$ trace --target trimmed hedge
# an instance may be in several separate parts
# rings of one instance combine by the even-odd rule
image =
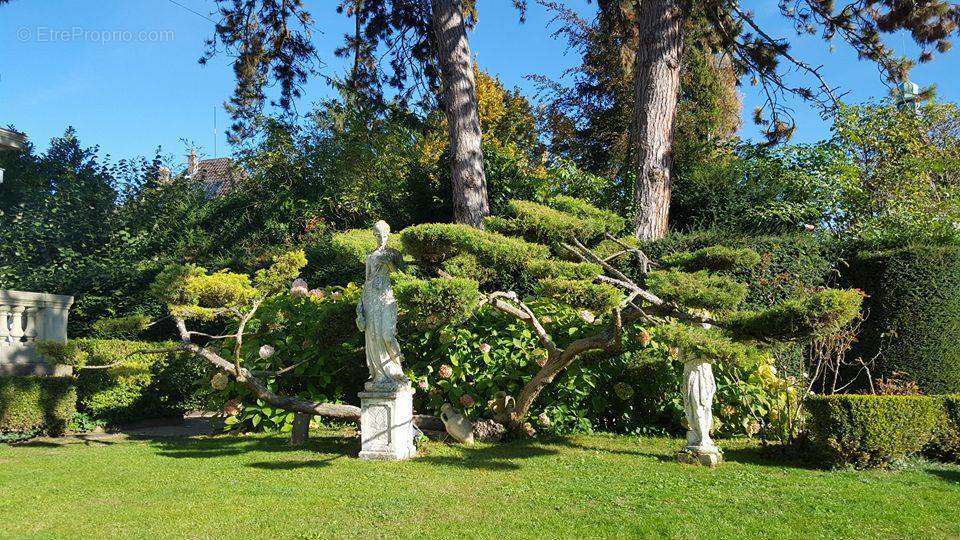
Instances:
[[[855,257],[847,274],[848,285],[863,289],[868,296],[865,306],[869,315],[864,324],[858,346],[850,353],[866,358],[878,357],[874,377],[889,376],[895,372],[905,372],[927,394],[946,394],[960,392],[960,276],[960,246],[913,246],[900,249],[878,252],[861,252]]]
[[[73,377],[0,377],[0,433],[18,433],[31,434],[42,432],[52,435],[59,435],[63,433],[76,412],[77,394]]]
[[[926,449],[926,453],[931,457],[943,461],[949,461],[960,462],[960,395],[948,395],[940,397],[944,415],[934,431],[933,439]]]
[[[43,347],[43,352],[49,361],[77,366],[102,366],[116,364],[120,365],[105,369],[78,369],[76,379],[77,409],[96,419],[113,424],[122,424],[141,420],[182,415],[189,399],[194,398],[199,381],[205,379],[207,368],[187,353],[145,354],[136,351],[159,349],[173,344],[100,339],[79,339],[70,341],[66,347]]]
[[[833,395],[810,397],[806,402],[809,419],[809,432],[811,445],[829,466],[848,464],[858,467],[881,467],[921,451],[932,442],[937,428],[942,426],[945,416],[942,398],[919,396]]]

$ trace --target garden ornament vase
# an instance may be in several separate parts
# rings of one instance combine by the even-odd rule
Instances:
[[[397,314],[397,306],[390,280],[390,275],[399,259],[399,253],[386,245],[391,230],[386,222],[378,220],[373,229],[379,246],[367,256],[365,264],[365,279],[361,299],[357,307],[357,326],[365,335],[365,350],[367,366],[370,372],[370,379],[365,385],[366,391],[395,391],[410,387],[410,381],[404,374],[401,366],[402,356],[396,336]]]
[[[495,393],[493,400],[488,401],[488,408],[491,413],[493,418],[509,417],[516,408],[515,399],[502,391],[499,391]]]
[[[474,443],[473,425],[465,416],[457,412],[450,403],[442,404],[440,417],[445,427],[448,434],[458,441],[468,444]]]

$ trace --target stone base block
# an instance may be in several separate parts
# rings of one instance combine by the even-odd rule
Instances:
[[[405,460],[415,456],[412,397],[414,390],[407,388],[393,392],[373,391],[361,392],[361,444],[360,459],[371,460]]]
[[[677,460],[682,463],[707,466],[713,468],[723,462],[722,452],[718,448],[710,449],[704,449],[688,447],[677,453]]]

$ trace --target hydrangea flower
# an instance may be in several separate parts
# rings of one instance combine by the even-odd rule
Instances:
[[[463,394],[460,398],[460,404],[464,407],[472,407],[476,402],[474,397],[469,394]]]
[[[298,278],[292,283],[290,291],[291,296],[299,297],[300,296],[307,296],[309,293],[309,287],[306,281],[301,278]]]
[[[451,366],[443,363],[439,369],[438,375],[442,378],[447,379],[451,378],[453,374],[453,370]]]
[[[491,347],[490,345],[486,343],[482,343],[479,347],[480,351],[484,354],[489,354]]]
[[[587,310],[582,310],[578,314],[581,319],[588,324],[592,324],[596,319],[595,315],[591,312]]]
[[[272,356],[276,352],[274,347],[268,345],[264,345],[259,348],[258,354],[261,359],[266,359]]]
[[[211,386],[214,390],[221,391],[225,389],[229,383],[229,379],[226,374],[218,371],[211,379]]]
[[[543,412],[538,415],[537,419],[541,426],[548,427],[551,425],[551,421],[548,415],[544,412]]]

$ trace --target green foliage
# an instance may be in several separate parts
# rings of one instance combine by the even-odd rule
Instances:
[[[405,356],[405,366],[418,388],[415,405],[418,411],[438,411],[443,403],[451,403],[472,418],[489,417],[491,413],[488,404],[500,391],[516,397],[523,386],[541,367],[548,357],[528,325],[485,305],[464,322],[425,329],[410,326],[410,321],[401,319],[399,336]],[[559,375],[534,404],[530,419],[539,430],[564,433],[591,429],[595,424],[600,428],[601,416],[609,412],[610,403],[598,395],[619,379],[615,378],[623,370],[613,366],[597,369],[592,362],[588,364],[576,363]],[[583,320],[577,310],[542,298],[531,305],[561,345],[597,331],[595,326]],[[550,424],[545,425],[537,418],[544,413]]]
[[[31,434],[41,432],[53,435],[63,434],[76,411],[77,394],[72,377],[16,377],[2,376],[0,380],[0,434],[9,433],[20,433]]]
[[[98,337],[107,338],[134,338],[149,327],[152,321],[151,318],[145,315],[136,314],[123,317],[108,318],[100,319],[91,324],[91,329]]]
[[[957,171],[960,164],[960,140],[956,127],[960,119],[960,110],[955,103],[932,103],[922,106],[918,113],[907,109],[902,110],[889,103],[874,103],[843,107],[837,116],[833,129],[835,142],[858,168],[854,183],[843,202],[848,237],[859,239],[875,249],[892,248],[912,243],[960,243],[960,232],[954,225],[960,218],[960,193],[957,189]]]
[[[530,287],[524,270],[529,261],[547,259],[550,251],[546,246],[459,224],[443,224],[433,223],[414,226],[403,230],[400,235],[405,254],[412,256],[416,263],[427,266],[437,266],[457,256],[466,254],[474,256],[483,273],[479,276],[485,288],[526,290]]]
[[[590,242],[602,236],[604,232],[618,232],[623,229],[624,223],[623,219],[608,211],[601,210],[584,201],[564,196],[550,198],[545,205],[521,200],[512,200],[507,203],[507,216],[490,218],[485,223],[488,229],[504,234],[521,236],[530,241],[555,245],[564,242],[568,242],[575,238]]]
[[[76,366],[77,409],[95,419],[112,424],[121,424],[140,420],[181,415],[190,401],[198,397],[200,379],[204,378],[207,370],[202,361],[186,353],[171,353],[150,354],[145,351],[172,347],[173,343],[163,343],[85,338],[71,341],[56,349],[47,343],[41,350],[48,362]],[[83,367],[112,366],[105,369],[83,369]]]
[[[941,246],[910,246],[888,251],[859,253],[852,262],[845,278],[850,286],[862,288],[868,297],[864,306],[869,315],[864,323],[859,342],[853,353],[866,358],[877,358],[877,377],[888,377],[896,371],[903,372],[916,381],[925,393],[954,393],[960,391],[960,305],[960,248]]]
[[[742,234],[783,234],[800,230],[806,224],[834,228],[843,211],[843,203],[856,181],[857,170],[841,149],[829,142],[811,145],[769,147],[761,144],[743,144],[705,159],[694,160],[676,179],[671,206],[671,225],[678,230],[716,228]]]
[[[760,255],[754,250],[747,248],[731,248],[719,245],[699,249],[693,252],[681,252],[668,255],[659,261],[661,265],[668,268],[675,267],[688,272],[704,270],[715,272],[743,273],[748,272],[759,264],[761,260]]]
[[[685,356],[698,358],[713,363],[724,363],[739,366],[756,366],[766,361],[768,355],[753,347],[731,341],[718,330],[683,324],[673,324],[657,328],[655,335],[656,340],[677,349]]]
[[[803,298],[788,300],[767,309],[753,312],[741,312],[732,315],[725,324],[730,333],[740,339],[767,340],[794,340],[816,335],[829,335],[838,331],[859,314],[864,295],[859,291],[849,290],[824,289],[811,294]]]
[[[404,315],[414,324],[430,327],[440,324],[458,324],[471,315],[477,306],[480,296],[477,281],[461,278],[444,278],[420,279],[406,277],[395,280],[394,289],[398,303],[404,311]]]
[[[589,310],[598,313],[605,313],[619,307],[624,298],[624,294],[620,289],[604,283],[594,283],[584,280],[556,279],[542,279],[536,286],[536,292],[539,296],[551,299],[562,304]]]
[[[592,225],[598,225],[603,227],[604,231],[614,236],[621,234],[626,226],[626,220],[616,213],[609,210],[601,209],[591,204],[587,200],[566,195],[556,195],[546,200],[547,206],[573,215],[587,221]]]
[[[526,267],[526,271],[531,278],[538,279],[555,278],[559,279],[582,280],[591,280],[602,274],[602,269],[599,265],[592,263],[581,263],[552,259],[532,259],[527,262]]]
[[[814,449],[820,453],[829,465],[851,464],[857,467],[870,467],[885,466],[920,451],[930,442],[944,412],[939,399],[921,396],[832,395],[810,397],[805,404],[810,417],[809,428],[810,440]]]
[[[646,285],[649,290],[664,300],[688,307],[716,311],[723,311],[733,309],[742,303],[747,295],[747,287],[733,280],[732,278],[703,271],[688,273],[675,270],[659,270],[650,272],[646,277]]]
[[[274,256],[271,264],[268,268],[257,270],[253,283],[254,287],[263,294],[275,294],[289,287],[291,283],[299,276],[300,272],[307,263],[305,252],[298,250]]]
[[[267,298],[247,327],[252,331],[245,339],[241,353],[245,367],[256,371],[282,374],[262,378],[269,388],[280,395],[293,395],[324,402],[353,402],[367,376],[361,334],[356,325],[356,307],[360,299],[361,289],[353,284],[344,287],[327,287],[306,296],[283,294]],[[244,387],[232,381],[221,394],[221,399],[239,399],[243,404],[240,412],[228,419],[228,425],[257,430],[290,430],[294,415],[253,398]],[[259,349],[264,346],[272,347],[275,353],[262,357]]]

